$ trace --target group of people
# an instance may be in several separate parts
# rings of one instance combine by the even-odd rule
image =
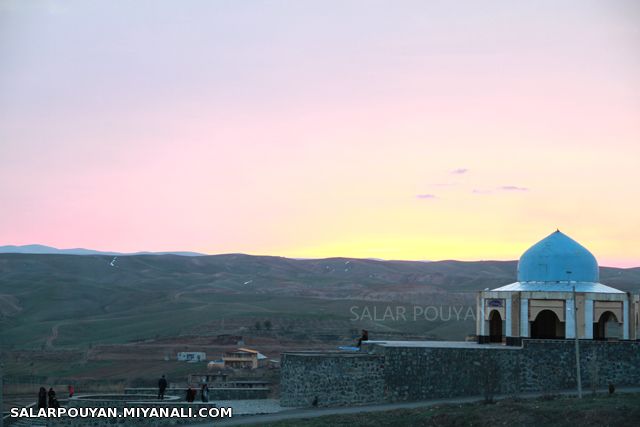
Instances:
[[[165,393],[168,384],[164,374],[158,381],[158,399],[163,401]],[[200,389],[200,393],[201,400],[204,404],[209,401],[209,388],[207,383],[203,383]],[[187,402],[194,402],[196,398],[198,391],[189,386],[186,392],[186,398],[185,396]]]
[[[60,404],[56,396],[55,390],[51,387],[48,391],[44,387],[40,387],[38,395],[38,409],[56,408],[60,408]],[[74,388],[71,384],[68,387],[69,398],[73,397],[74,393]]]

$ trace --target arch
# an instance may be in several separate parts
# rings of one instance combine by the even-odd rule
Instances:
[[[489,326],[490,336],[489,338],[490,342],[502,342],[502,319],[499,310],[492,310],[489,315]]]
[[[539,339],[565,339],[564,330],[564,326],[554,311],[547,309],[540,311],[531,325],[531,337]]]
[[[620,329],[620,323],[617,318],[615,314],[611,311],[604,311],[601,315],[597,322],[593,326],[594,329],[593,334],[594,339],[599,340],[605,340],[609,338],[621,338]]]

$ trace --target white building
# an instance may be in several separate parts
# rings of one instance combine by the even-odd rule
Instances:
[[[477,336],[480,343],[505,341],[507,345],[519,345],[523,338],[558,339],[574,339],[577,332],[579,339],[635,339],[638,326],[638,297],[599,283],[599,268],[595,257],[584,247],[558,230],[534,245],[523,254],[518,263],[517,282],[491,290],[479,292],[477,300]]]
[[[206,359],[206,353],[204,352],[179,352],[177,355],[177,361],[196,362],[205,361]]]

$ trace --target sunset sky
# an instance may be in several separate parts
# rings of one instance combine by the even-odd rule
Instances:
[[[417,260],[517,259],[527,247],[559,228],[589,248],[604,266],[640,266],[640,1],[344,1],[0,1],[0,245],[38,243],[64,248],[76,247],[120,251],[190,250],[214,254],[234,252],[302,257],[343,256]]]

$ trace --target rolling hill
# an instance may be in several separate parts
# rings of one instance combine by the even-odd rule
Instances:
[[[350,330],[366,326],[381,333],[409,333],[444,339],[460,339],[474,331],[474,320],[438,320],[382,318],[382,313],[390,306],[394,312],[401,305],[410,314],[415,307],[435,306],[446,312],[449,307],[475,307],[475,291],[514,282],[516,273],[516,261],[462,262],[458,261],[418,262],[337,258],[306,260],[236,254],[186,257],[175,255],[134,255],[123,257],[96,255],[79,256],[55,254],[0,254],[0,344],[5,348],[85,347],[97,343],[116,343],[189,334],[214,334],[223,331],[242,332],[259,321],[270,320],[276,330],[300,335],[319,334],[348,334]],[[637,292],[640,287],[640,269],[601,268],[601,282],[624,290]]]

